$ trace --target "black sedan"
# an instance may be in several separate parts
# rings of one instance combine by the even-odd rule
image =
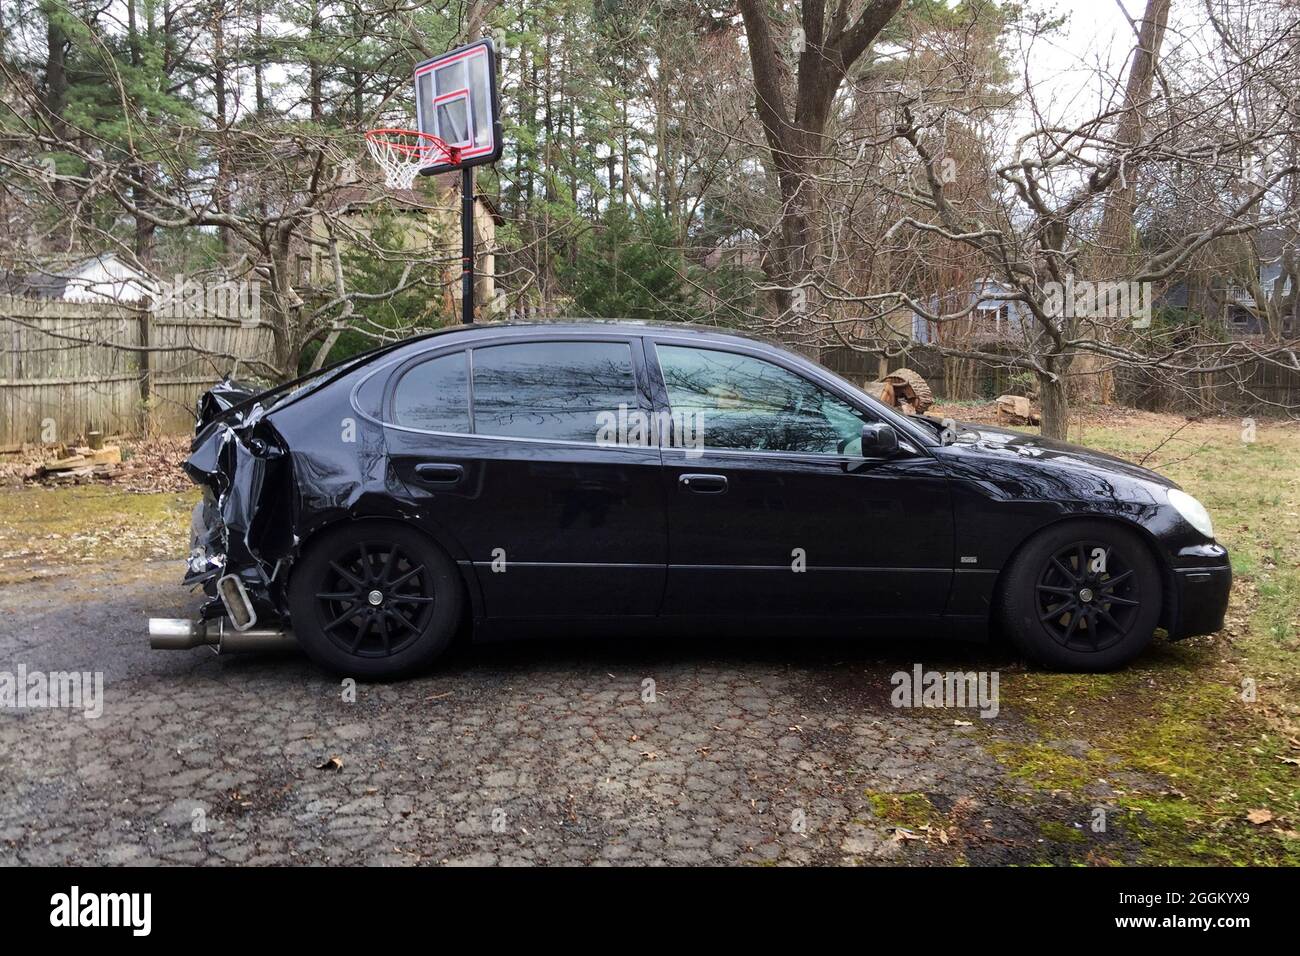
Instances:
[[[1213,632],[1222,626],[1231,580],[1228,558],[1202,505],[1158,474],[1103,454],[1010,431],[900,415],[814,362],[753,338],[682,326],[583,324],[462,326],[376,350],[309,378],[257,395],[228,382],[205,395],[187,472],[205,491],[195,512],[187,584],[201,584],[211,598],[197,622],[162,623],[155,647],[219,644],[230,649],[294,640],[318,663],[345,676],[394,678],[429,666],[462,631],[480,640],[502,635],[650,630],[836,635],[909,634],[981,639],[998,627],[1031,659],[1057,669],[1102,670],[1129,662],[1161,627],[1174,639]]]

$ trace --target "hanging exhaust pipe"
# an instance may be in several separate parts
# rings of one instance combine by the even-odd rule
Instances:
[[[225,618],[214,621],[195,621],[187,619],[149,618],[150,647],[156,650],[184,650],[209,645],[218,653],[285,650],[298,647],[291,631],[271,628],[251,628],[237,631]]]
[[[150,648],[157,650],[184,650],[208,644],[204,622],[197,622],[187,619],[149,618]]]

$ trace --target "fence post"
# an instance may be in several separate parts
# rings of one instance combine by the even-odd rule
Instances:
[[[150,350],[152,343],[152,299],[146,298],[141,301],[142,307],[140,314],[140,341],[143,349],[139,354],[141,406],[141,433],[147,435],[152,432],[153,420],[153,375],[154,371],[153,354]]]

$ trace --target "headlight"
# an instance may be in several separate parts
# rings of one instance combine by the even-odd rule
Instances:
[[[1168,501],[1191,526],[1208,538],[1214,539],[1214,535],[1211,517],[1205,507],[1195,498],[1181,491],[1172,488],[1168,492]]]

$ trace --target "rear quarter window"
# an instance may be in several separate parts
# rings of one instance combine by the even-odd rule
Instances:
[[[466,353],[462,351],[424,361],[406,370],[401,376],[394,391],[392,409],[392,420],[397,425],[431,431],[462,433],[470,433],[468,375],[468,362]]]

